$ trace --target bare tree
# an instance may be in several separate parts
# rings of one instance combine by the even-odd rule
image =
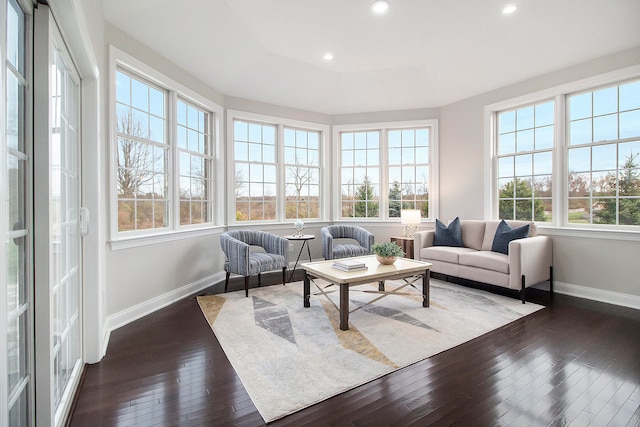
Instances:
[[[297,200],[300,200],[302,191],[304,187],[313,182],[314,176],[312,168],[305,167],[299,163],[298,159],[296,157],[295,166],[288,167],[289,171],[290,183],[294,188]]]
[[[138,189],[153,180],[153,174],[149,172],[154,170],[154,165],[162,156],[155,153],[152,145],[130,139],[125,136],[118,137],[118,185],[119,197],[124,198],[132,198]],[[129,135],[134,138],[142,138],[147,136],[140,120],[135,120],[131,114],[120,114],[118,117],[117,127],[120,134]]]

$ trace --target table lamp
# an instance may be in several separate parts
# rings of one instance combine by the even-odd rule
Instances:
[[[405,227],[404,233],[404,237],[413,238],[418,225],[421,221],[421,214],[420,210],[414,209],[408,210],[401,210],[401,222]]]

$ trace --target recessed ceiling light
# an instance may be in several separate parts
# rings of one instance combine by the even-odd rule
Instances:
[[[323,59],[327,61],[331,61],[333,58],[333,54],[329,52],[328,52],[323,55]]]
[[[513,4],[509,4],[504,7],[502,11],[503,14],[510,14],[516,11],[517,10],[517,6]]]
[[[373,11],[377,14],[381,14],[385,13],[388,9],[390,5],[389,1],[387,0],[375,0],[372,4],[371,6]]]

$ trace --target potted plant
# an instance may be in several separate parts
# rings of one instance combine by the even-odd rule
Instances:
[[[373,245],[372,248],[373,253],[376,255],[378,261],[382,264],[392,264],[396,261],[397,257],[404,257],[405,253],[396,243],[392,242],[381,242]]]

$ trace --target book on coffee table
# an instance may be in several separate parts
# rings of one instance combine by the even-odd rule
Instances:
[[[354,271],[367,269],[367,266],[363,262],[355,260],[338,260],[333,263],[331,267],[344,271]]]

